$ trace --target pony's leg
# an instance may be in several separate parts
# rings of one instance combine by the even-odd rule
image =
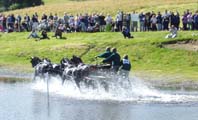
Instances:
[[[34,72],[33,81],[37,80],[36,79],[36,72]]]
[[[62,84],[63,85],[64,85],[66,78],[66,76],[64,75],[61,76]]]
[[[65,81],[66,80],[62,78],[62,85],[64,85]]]
[[[81,91],[80,86],[80,80],[78,79],[74,79],[75,82],[80,91]]]

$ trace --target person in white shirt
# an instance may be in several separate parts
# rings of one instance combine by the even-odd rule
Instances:
[[[32,30],[32,31],[28,37],[28,39],[33,38],[40,38],[37,33],[36,30]]]
[[[153,15],[150,21],[151,23],[151,27],[152,31],[157,31],[157,25],[156,27],[157,21],[156,15]]]
[[[165,39],[166,38],[175,38],[177,35],[177,29],[173,24],[170,29],[170,34],[166,35]]]
[[[133,13],[131,15],[131,29],[134,33],[135,30],[137,33],[138,29],[137,31],[138,27],[139,15],[140,14],[135,13],[135,11],[133,11]]]
[[[112,17],[108,14],[106,18],[105,17],[106,24],[106,28],[104,29],[108,32],[111,31],[111,27],[113,26],[111,26],[113,21]]]

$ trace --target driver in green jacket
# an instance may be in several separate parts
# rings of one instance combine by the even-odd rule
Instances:
[[[109,50],[112,48],[108,47],[107,47],[105,52],[95,57],[104,58],[106,58],[112,55],[112,52]]]
[[[108,57],[101,62],[106,63],[111,62],[113,71],[116,73],[117,73],[118,69],[119,71],[120,63],[120,56],[118,52],[117,54],[117,50],[118,49],[114,48],[113,47],[111,56]]]
[[[104,53],[100,54],[97,56],[95,57],[98,58],[104,58],[105,59],[112,55],[112,53],[110,49],[112,48],[108,47],[107,47]],[[106,63],[111,65],[111,62],[108,62]]]

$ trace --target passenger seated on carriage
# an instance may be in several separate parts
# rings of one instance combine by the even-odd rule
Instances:
[[[126,37],[129,38],[133,38],[133,36],[131,36],[131,34],[129,30],[124,26],[123,25],[122,33],[125,39]]]
[[[131,70],[131,64],[128,58],[128,55],[124,55],[123,58],[120,63],[119,74],[126,78],[128,78],[130,70]]]
[[[39,39],[50,39],[47,34],[46,30],[43,30],[41,34],[43,36]]]
[[[106,63],[107,63],[111,62],[112,68],[115,73],[117,73],[119,69],[120,65],[120,56],[118,52],[117,54],[117,50],[118,49],[114,48],[112,50],[112,55],[108,57],[101,62]]]
[[[35,31],[34,28],[30,34],[27,39],[34,38],[40,38],[37,33],[36,30]]]

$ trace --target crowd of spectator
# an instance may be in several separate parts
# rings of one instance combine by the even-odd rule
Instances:
[[[103,13],[83,14],[78,14],[74,15],[65,13],[63,16],[58,16],[58,14],[53,14],[51,13],[48,15],[44,13],[40,16],[36,13],[31,16],[27,14],[24,16],[11,14],[6,16],[4,14],[0,14],[0,32],[17,32],[26,31],[39,30],[39,31],[43,30],[55,32],[58,29],[64,32],[102,32],[106,31],[117,32],[121,32],[124,28],[131,32],[140,31],[154,31],[169,30],[173,24],[178,30],[198,30],[198,11],[194,12],[194,13],[187,9],[181,16],[179,12],[174,12],[166,10],[162,13],[160,12],[154,13],[156,12],[142,12],[138,13],[134,11],[131,13],[125,13],[122,11],[117,12],[116,16],[112,17],[110,14],[104,15]]]

